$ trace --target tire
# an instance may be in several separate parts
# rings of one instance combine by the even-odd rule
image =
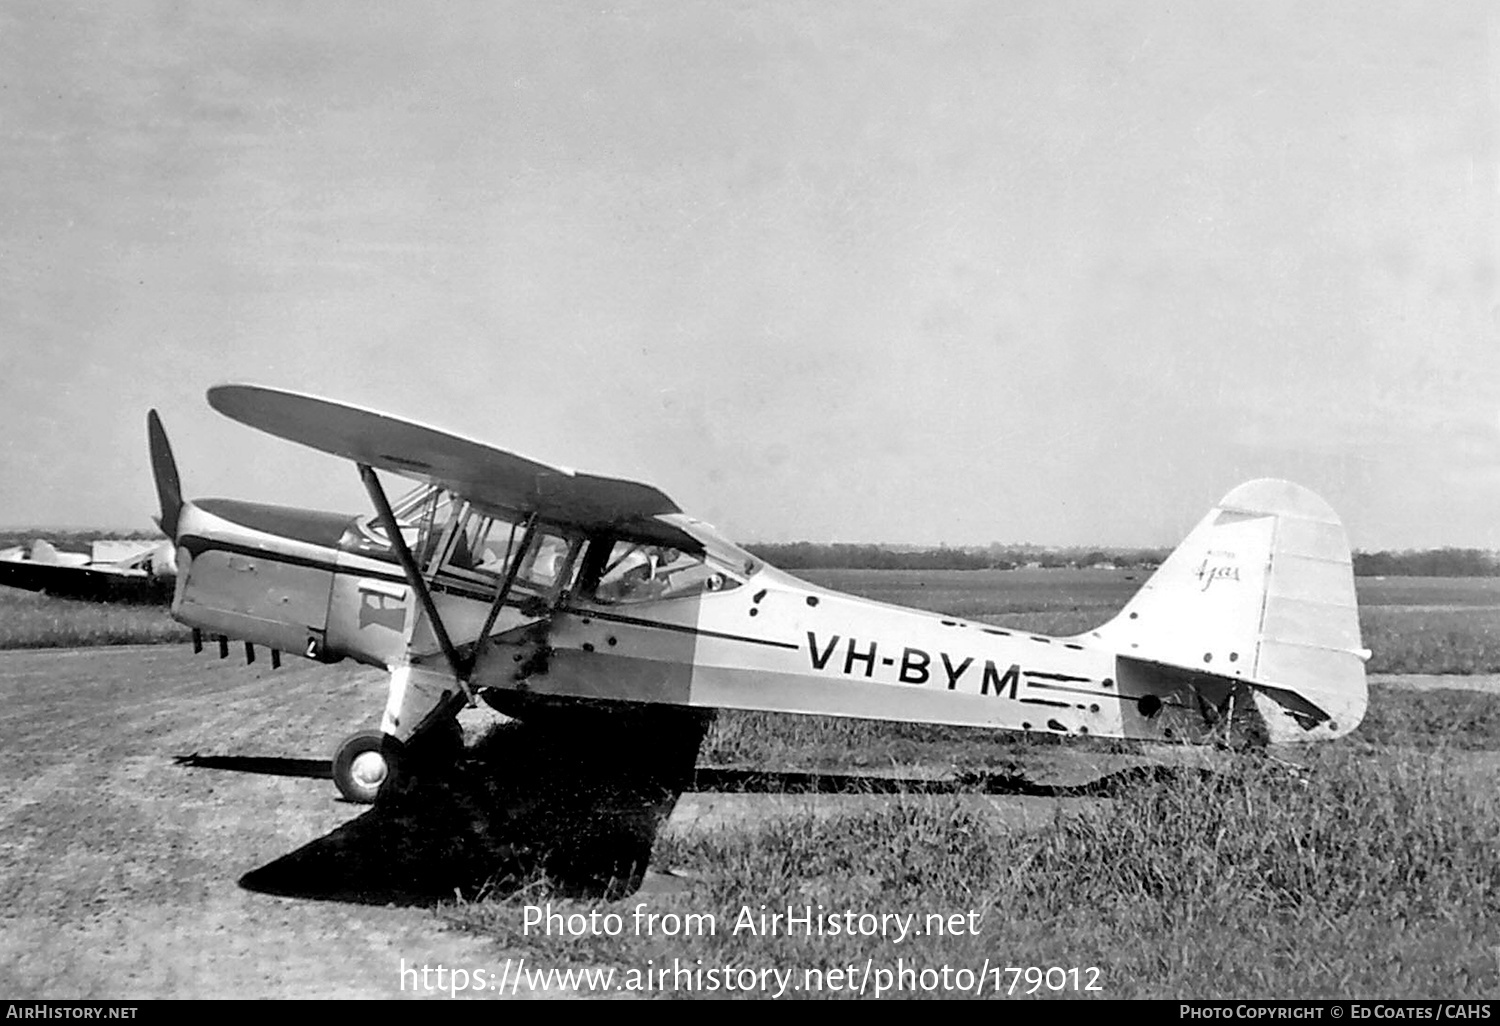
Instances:
[[[335,785],[346,800],[359,804],[373,804],[382,789],[390,786],[399,773],[398,743],[377,730],[364,730],[351,735],[340,744],[332,760],[332,775]],[[370,755],[379,757],[371,760]]]

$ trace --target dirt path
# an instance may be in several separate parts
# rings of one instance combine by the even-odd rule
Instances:
[[[1454,690],[1475,691],[1488,694],[1500,695],[1500,675],[1488,674],[1463,675],[1445,674],[1409,674],[1405,675],[1383,674],[1371,674],[1369,680],[1372,685],[1386,685],[1418,690]]]
[[[400,997],[400,962],[490,967],[497,952],[480,938],[447,931],[427,909],[299,900],[254,893],[236,882],[246,873],[359,815],[363,808],[339,802],[327,779],[213,771],[176,765],[173,758],[197,752],[304,760],[328,752],[342,735],[365,724],[383,702],[380,676],[291,660],[274,672],[263,657],[254,666],[170,647],[0,653],[0,865],[0,992],[9,997]]]

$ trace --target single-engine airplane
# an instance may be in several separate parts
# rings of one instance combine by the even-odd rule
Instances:
[[[175,573],[173,541],[120,540],[92,542],[89,553],[60,550],[47,540],[37,539],[28,547],[19,546],[0,551],[0,584],[60,597],[109,602],[164,603],[172,597]]]
[[[389,671],[389,690],[380,728],[344,740],[333,757],[333,780],[348,799],[367,802],[398,786],[417,750],[452,751],[426,739],[453,739],[459,711],[481,699],[508,716],[558,718],[602,709],[757,710],[958,725],[1065,735],[1207,743],[1222,741],[1236,718],[1263,742],[1319,741],[1354,731],[1367,709],[1367,685],[1349,548],[1341,521],[1317,495],[1288,481],[1256,480],[1237,487],[1213,508],[1114,619],[1077,636],[1052,637],[856,598],[810,584],[765,564],[646,484],[576,472],[356,406],[271,388],[232,384],[209,389],[209,405],[234,420],[356,463],[375,513],[358,517],[215,499],[183,501],[175,462],[157,413],[147,419],[163,529],[177,543],[173,616],[199,630],[328,662],[348,657]],[[415,490],[392,503],[375,470],[417,481]]]

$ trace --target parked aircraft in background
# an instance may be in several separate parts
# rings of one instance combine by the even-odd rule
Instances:
[[[16,546],[0,551],[0,584],[60,597],[110,602],[165,603],[171,599],[175,578],[175,544],[169,540],[104,540],[92,542],[89,552],[66,551],[45,540],[37,539],[28,546]]]
[[[642,750],[678,745],[691,757],[710,709],[729,708],[971,726],[1049,734],[1214,743],[1236,728],[1269,741],[1328,740],[1350,733],[1366,712],[1367,688],[1349,549],[1342,524],[1321,498],[1288,481],[1256,480],[1230,491],[1111,622],[1077,636],[1053,637],[874,602],[814,586],[768,566],[646,484],[574,472],[385,414],[305,395],[242,384],[210,389],[209,405],[237,421],[354,462],[376,512],[359,517],[216,499],[183,501],[172,453],[155,411],[147,419],[163,529],[177,544],[173,616],[199,630],[325,661],[351,658],[389,671],[389,692],[380,728],[347,738],[333,757],[335,783],[350,798],[367,802],[399,783],[419,752],[451,752],[458,713],[480,700],[517,719],[637,729]],[[376,470],[415,480],[416,490],[392,503]]]

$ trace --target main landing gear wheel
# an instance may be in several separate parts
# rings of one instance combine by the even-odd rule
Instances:
[[[406,745],[378,730],[366,730],[355,733],[341,743],[332,761],[333,780],[344,798],[354,803],[373,804],[382,790],[390,794],[400,788],[416,768],[453,764],[464,752],[464,737],[461,724],[450,718],[421,731]]]
[[[396,749],[399,743],[377,730],[364,730],[356,733],[345,739],[337,749],[332,762],[332,774],[334,782],[341,794],[349,801],[361,804],[372,804],[382,788],[397,775]]]

